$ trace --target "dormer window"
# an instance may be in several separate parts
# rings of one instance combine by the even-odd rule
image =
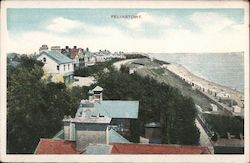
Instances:
[[[44,62],[46,62],[46,58],[44,56],[43,61]]]

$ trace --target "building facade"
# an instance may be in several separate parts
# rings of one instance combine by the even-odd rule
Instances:
[[[52,81],[57,82],[63,82],[67,84],[73,82],[73,77],[74,69],[73,62],[71,59],[64,55],[59,52],[55,51],[50,51],[46,52],[41,52],[37,59],[38,60],[44,63],[44,64],[43,68],[46,74]]]

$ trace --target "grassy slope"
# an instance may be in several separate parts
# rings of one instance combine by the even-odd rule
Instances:
[[[148,75],[153,78],[161,82],[167,83],[167,84],[180,89],[180,90],[184,96],[188,96],[192,97],[195,103],[199,105],[206,110],[208,110],[208,106],[209,107],[211,102],[209,101],[207,97],[206,97],[198,91],[192,89],[192,87],[188,84],[182,80],[174,74],[166,69],[165,68],[153,69],[146,68],[142,68],[137,70],[138,74],[142,75],[143,76]],[[164,70],[164,74],[163,72]]]

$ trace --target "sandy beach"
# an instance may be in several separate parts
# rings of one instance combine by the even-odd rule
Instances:
[[[242,100],[244,100],[244,94],[241,92],[237,90],[224,86],[218,84],[204,79],[191,73],[188,69],[183,66],[179,64],[168,64],[170,65],[166,65],[165,68],[179,76],[180,78],[185,79],[186,82],[192,85],[193,84],[197,89],[197,87],[206,92],[210,91],[211,92],[216,93],[217,95],[221,94],[226,96],[230,98],[230,99],[234,99],[237,102],[238,106],[243,107],[243,103]]]

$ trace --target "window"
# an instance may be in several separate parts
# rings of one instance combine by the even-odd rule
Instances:
[[[68,71],[70,68],[70,64],[68,64]]]
[[[65,72],[66,65],[64,65],[64,70]]]
[[[46,62],[46,58],[44,56],[43,61],[44,62]]]
[[[57,65],[57,69],[59,72],[59,65]]]

